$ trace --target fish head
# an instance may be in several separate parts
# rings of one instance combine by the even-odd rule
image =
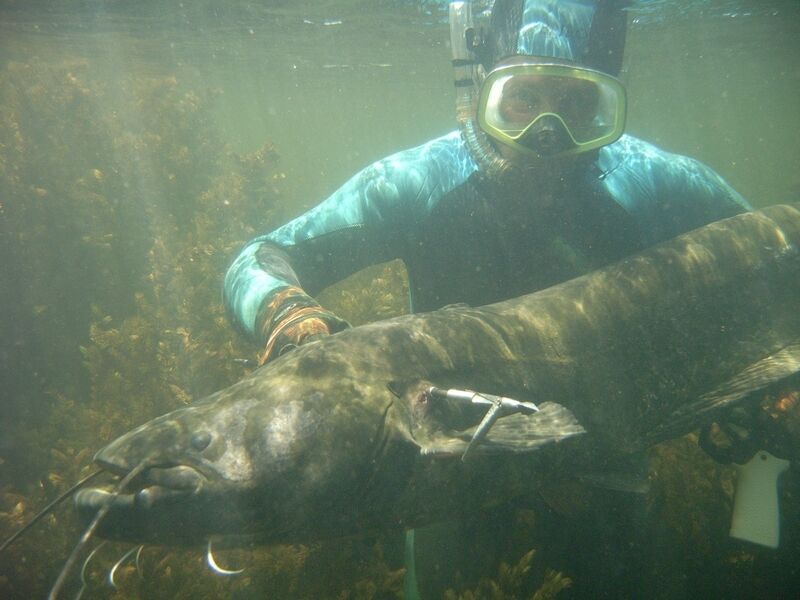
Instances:
[[[75,504],[79,512],[90,519],[106,504],[110,504],[107,515],[100,524],[99,533],[106,538],[137,542],[190,544],[202,542],[217,530],[230,529],[230,516],[217,508],[221,503],[238,497],[250,484],[249,464],[246,456],[239,451],[244,433],[244,415],[237,414],[237,406],[233,403],[224,408],[209,402],[185,407],[154,419],[122,435],[97,452],[93,460],[100,467],[123,478],[134,470],[141,470],[124,488],[114,493],[108,488],[87,488],[75,494]]]
[[[97,531],[103,537],[141,543],[198,544],[214,536],[238,536],[261,542],[295,542],[346,535],[360,529],[362,492],[369,478],[386,411],[381,400],[375,402],[374,391],[390,405],[393,400],[384,387],[371,391],[366,384],[342,378],[317,378],[289,375],[251,377],[204,400],[155,419],[119,437],[96,453],[95,460],[102,468],[123,477],[137,467],[143,470],[116,496],[107,489],[90,488],[79,491],[74,498],[78,510],[88,519],[107,503],[111,505]],[[368,506],[369,513],[381,508]]]

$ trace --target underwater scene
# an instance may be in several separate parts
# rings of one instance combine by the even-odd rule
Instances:
[[[539,5],[548,18],[526,24],[536,37],[551,17],[553,37],[543,47],[510,53],[564,60],[558,37],[577,29],[600,58],[576,80],[615,99],[627,135],[609,125],[584,139],[567,109],[524,107],[524,132],[490,112],[493,96],[469,95],[456,64],[448,2],[426,0],[0,0],[0,544],[61,495],[66,499],[0,551],[0,598],[459,600],[627,598],[800,598],[800,297],[800,212],[800,4],[795,0],[475,1],[476,36],[513,21],[515,34]],[[519,197],[515,151],[590,167],[583,156],[601,157],[595,179],[609,195],[638,192],[609,148],[636,153],[642,181],[658,178],[650,158],[667,170],[702,163],[686,180],[687,198],[699,189],[725,190],[725,210],[691,204],[687,225],[674,220],[680,193],[647,215],[623,198],[609,212],[551,208],[579,171],[542,179],[543,235],[568,217],[576,224],[543,250],[507,251],[518,235],[482,236],[483,224],[439,210],[465,185],[469,201],[500,184],[475,173],[509,173],[511,206]],[[731,534],[738,491],[749,472],[740,465],[774,454],[774,473],[754,496],[760,531],[775,525],[774,543]],[[495,265],[480,254],[493,243],[512,258],[490,293],[467,291]],[[528,131],[553,114],[569,136],[525,148]],[[591,319],[591,298],[625,276],[625,299]],[[430,224],[389,204],[410,180],[430,196],[407,194]],[[512,63],[523,77],[563,85],[562,71]],[[293,221],[336,192],[326,221]],[[677,247],[671,238],[730,215],[736,224],[704,228]],[[608,36],[624,33],[619,46],[599,32],[604,14],[619,14]],[[182,439],[200,459],[188,467],[175,457]],[[706,287],[671,272],[679,257]],[[656,234],[626,243],[639,218]],[[607,84],[605,54],[620,61],[613,74],[623,85]],[[584,31],[564,15],[594,13]],[[441,145],[375,162],[434,139]],[[606,432],[594,446],[575,441],[590,437],[595,426]],[[529,277],[514,269],[523,262],[541,274]],[[257,250],[247,242],[276,230]],[[641,258],[615,270],[617,260],[635,254]],[[492,44],[474,42],[479,61]],[[734,216],[751,207],[769,217]],[[531,301],[514,299],[547,287]],[[379,220],[379,234],[360,233]],[[520,366],[541,364],[533,376]],[[345,191],[364,203],[346,204]]]

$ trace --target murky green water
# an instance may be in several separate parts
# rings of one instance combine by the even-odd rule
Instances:
[[[133,426],[239,379],[244,372],[231,359],[253,354],[226,323],[220,303],[221,275],[242,242],[317,203],[370,161],[452,130],[455,124],[447,27],[441,13],[363,0],[312,2],[98,2],[5,2],[0,5],[0,395],[0,537],[5,537],[87,470],[94,450]],[[800,3],[792,0],[760,2],[653,2],[631,15],[624,76],[630,95],[628,131],[668,149],[706,161],[757,206],[800,200],[800,67]],[[223,552],[221,560],[248,567],[243,578],[219,578],[204,568],[201,550],[144,549],[141,579],[128,566],[119,571],[120,592],[103,581],[110,567],[128,548],[108,545],[87,568],[88,597],[399,598],[402,562],[396,536],[383,535],[343,543]],[[662,482],[658,499],[675,545],[651,578],[639,597],[754,597],[792,597],[800,588],[792,557],[800,536],[796,484],[785,488],[784,546],[775,552],[730,544],[726,537],[732,474],[711,464],[690,444],[680,441],[658,453]],[[0,597],[44,597],[80,531],[69,508],[64,508],[0,557]],[[404,281],[396,268],[380,268],[330,293],[327,304],[356,324],[404,311]],[[521,566],[504,580],[505,597],[531,597],[548,565],[534,560],[530,573]],[[534,532],[541,515],[517,514],[518,530]],[[594,597],[577,583],[560,596]],[[74,573],[68,590],[74,595],[80,586]],[[515,564],[523,556],[498,557]]]

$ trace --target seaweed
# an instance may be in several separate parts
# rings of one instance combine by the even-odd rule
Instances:
[[[245,373],[233,358],[255,356],[229,326],[221,304],[220,287],[224,271],[239,247],[257,232],[275,225],[273,215],[286,210],[279,153],[268,141],[251,153],[235,153],[218,138],[211,116],[220,91],[188,89],[177,77],[129,74],[114,82],[95,77],[88,60],[52,59],[8,63],[0,73],[0,248],[4,252],[0,272],[7,285],[1,286],[4,399],[4,438],[11,439],[0,455],[0,537],[5,537],[33,516],[35,510],[89,471],[93,451],[134,426],[234,382]],[[379,543],[352,542],[221,551],[218,559],[248,566],[241,578],[217,578],[206,568],[202,549],[144,548],[139,576],[129,563],[116,571],[117,590],[107,585],[108,569],[129,549],[121,544],[106,544],[85,568],[90,591],[118,598],[178,598],[259,596],[358,599],[399,597],[403,570],[389,567]],[[5,598],[43,597],[80,530],[71,510],[56,512],[6,552],[0,571],[0,594]],[[330,304],[356,322],[383,317],[404,303],[402,276],[388,268],[372,288],[373,298],[365,299],[358,283],[349,291],[330,292]],[[378,306],[370,314],[356,305]]]
[[[531,579],[530,574],[534,556],[536,550],[530,550],[522,556],[516,564],[512,565],[503,562],[499,565],[497,577],[493,580],[482,578],[475,588],[458,593],[452,589],[445,592],[444,600],[552,600],[563,590],[571,586],[571,579],[550,569],[545,569],[540,586],[532,592],[528,591],[531,585]]]
[[[696,434],[691,434],[686,437],[659,445],[651,451],[650,469],[651,491],[648,498],[651,512],[671,531],[671,537],[684,547],[684,556],[690,557],[699,564],[705,562],[724,542],[727,538],[735,488],[735,474],[732,467],[720,465],[711,460],[699,447]]]

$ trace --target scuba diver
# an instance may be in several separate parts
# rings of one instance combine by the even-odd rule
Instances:
[[[224,303],[232,323],[261,348],[261,364],[315,337],[339,331],[348,325],[313,299],[320,290],[369,265],[400,258],[408,271],[412,311],[430,311],[455,302],[480,305],[511,298],[556,284],[707,223],[748,210],[748,203],[710,168],[690,158],[669,153],[623,132],[626,107],[625,87],[615,78],[621,68],[626,26],[625,1],[496,0],[487,30],[477,30],[470,22],[468,2],[459,3],[451,19],[460,129],[419,146],[393,154],[363,169],[319,205],[286,224],[247,243],[228,270],[224,283]]]
[[[537,291],[595,269],[694,228],[750,209],[748,203],[710,168],[689,157],[669,153],[625,133],[626,91],[617,77],[622,67],[627,17],[624,0],[496,0],[485,28],[473,25],[470,2],[451,2],[450,19],[459,129],[368,165],[320,204],[286,224],[247,243],[231,265],[224,280],[224,303],[232,323],[261,348],[259,363],[263,364],[294,348],[349,326],[313,298],[320,290],[367,266],[400,258],[408,272],[411,311],[431,311],[452,303],[482,305]],[[442,595],[439,591],[422,593],[427,599]]]

